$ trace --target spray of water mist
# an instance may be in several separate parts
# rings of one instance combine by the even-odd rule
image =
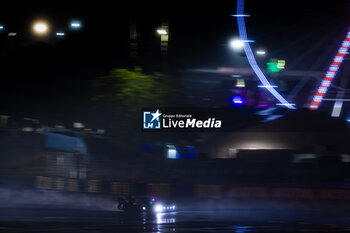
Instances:
[[[111,200],[99,197],[95,197],[85,194],[76,193],[76,194],[56,192],[56,191],[41,190],[19,189],[8,188],[0,187],[0,207],[11,206],[30,206],[34,207],[47,206],[61,208],[91,209],[108,210],[115,210],[116,203]]]

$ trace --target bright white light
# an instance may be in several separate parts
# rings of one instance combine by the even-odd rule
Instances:
[[[163,29],[158,29],[157,32],[159,35],[167,35],[168,34],[167,30]]]
[[[157,204],[156,206],[155,204],[154,211],[157,213],[162,213],[164,208],[161,204]]]
[[[56,36],[61,37],[65,36],[65,33],[63,32],[56,32]]]
[[[244,14],[235,14],[230,16],[237,17],[250,17],[250,15]]]
[[[36,22],[33,27],[34,32],[37,34],[43,34],[47,33],[48,29],[48,27],[47,23],[43,22]]]
[[[279,86],[273,85],[258,85],[259,88],[276,88]]]
[[[244,46],[244,42],[240,40],[236,39],[234,41],[233,39],[230,43],[230,47],[236,50],[239,50],[243,48]]]
[[[168,151],[168,157],[167,155],[168,159],[176,159],[177,150],[175,149],[169,148]]]
[[[281,104],[283,103],[277,103],[276,105],[280,106],[293,107],[294,109],[295,104],[289,103]]]
[[[343,103],[343,101],[339,100],[337,100],[334,104],[333,109],[331,115],[333,117],[339,117],[340,115]]]
[[[4,26],[2,25],[0,25],[0,30],[4,30]]]
[[[256,54],[261,55],[265,55],[266,53],[267,52],[263,50],[260,50],[256,51]]]
[[[47,30],[47,26],[44,24],[39,24],[35,25],[35,30],[38,32],[45,32]]]
[[[7,36],[13,37],[17,35],[17,33],[15,32],[11,32],[7,34],[9,35]]]
[[[142,210],[146,210],[146,207],[144,206],[143,205]]]
[[[81,28],[82,24],[81,26],[81,22],[77,21],[74,21],[70,23],[70,27],[75,30]]]
[[[314,96],[313,100],[316,102],[321,102],[323,97],[321,96]]]
[[[232,77],[237,78],[242,77],[242,75],[237,74],[233,74]]]
[[[245,80],[243,79],[237,79],[236,83],[236,87],[245,87]]]

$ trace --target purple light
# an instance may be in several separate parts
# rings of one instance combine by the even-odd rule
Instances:
[[[156,199],[153,197],[151,199],[152,202],[155,202]]]
[[[268,107],[270,105],[264,104],[260,104],[257,106],[262,107]]]
[[[244,104],[244,100],[243,100],[242,96],[234,96],[232,99],[233,104],[237,105],[241,105]]]

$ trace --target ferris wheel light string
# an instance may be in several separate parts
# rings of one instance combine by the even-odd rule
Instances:
[[[261,82],[264,87],[280,102],[279,106],[280,105],[284,106],[290,109],[295,109],[294,104],[289,103],[274,87],[275,86],[271,85],[258,65],[255,58],[249,43],[244,43],[244,50],[247,57],[249,63],[254,72],[257,76]],[[237,0],[237,6],[236,15],[232,15],[238,17],[237,18],[238,27],[240,38],[243,41],[247,41],[247,35],[244,16],[246,16],[244,13],[244,0]]]

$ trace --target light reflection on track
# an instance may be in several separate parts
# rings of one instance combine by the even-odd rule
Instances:
[[[101,211],[82,209],[78,210],[64,209],[48,209],[0,208],[0,232],[28,232],[28,230],[38,232],[46,232],[54,230],[58,232],[134,232],[228,232],[244,233],[247,232],[304,232],[316,232],[345,231],[349,225],[349,216],[339,216],[328,213],[302,212],[291,212],[260,210],[250,211],[243,210],[231,211],[180,211],[169,213],[163,213],[152,216],[144,214],[128,216],[124,213],[113,211]]]

